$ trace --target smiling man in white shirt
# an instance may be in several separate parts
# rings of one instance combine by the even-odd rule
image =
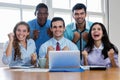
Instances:
[[[63,36],[65,29],[65,24],[64,20],[60,17],[54,17],[51,22],[51,32],[52,30],[53,37],[42,45],[41,46],[39,50],[39,57],[46,57],[47,59],[47,63],[48,61],[48,52],[51,50],[56,50],[56,43],[58,42],[60,47],[60,51],[63,50],[78,50],[77,46],[72,42],[64,37],[64,34]]]

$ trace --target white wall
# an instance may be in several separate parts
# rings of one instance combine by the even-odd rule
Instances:
[[[109,0],[109,35],[111,42],[113,42],[118,48],[120,53],[120,9],[119,10],[120,4],[119,5],[120,1],[120,0]],[[120,54],[119,55],[119,65],[120,63]]]
[[[2,63],[3,49],[3,43],[0,43],[0,67],[7,66]]]

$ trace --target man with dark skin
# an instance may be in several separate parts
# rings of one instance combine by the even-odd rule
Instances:
[[[30,37],[33,38],[36,44],[37,51],[36,49],[37,54],[38,54],[40,46],[45,42],[50,39],[50,36],[48,35],[48,31],[50,27],[50,22],[52,21],[48,19],[48,14],[49,16],[48,9],[48,8],[46,4],[42,3],[41,3],[37,5],[36,8],[35,13],[34,13],[36,17],[35,19],[29,21],[28,23],[30,27]]]

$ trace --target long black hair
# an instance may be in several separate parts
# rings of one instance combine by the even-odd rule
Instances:
[[[89,54],[92,50],[94,46],[94,41],[91,34],[92,29],[94,25],[100,25],[102,29],[103,33],[102,42],[104,47],[102,51],[102,55],[104,56],[104,59],[108,57],[108,54],[107,54],[110,49],[113,49],[115,52],[116,53],[118,54],[118,50],[116,46],[111,43],[108,36],[105,26],[101,23],[97,22],[93,23],[90,29],[88,36],[88,41],[85,47],[85,49],[86,47]]]

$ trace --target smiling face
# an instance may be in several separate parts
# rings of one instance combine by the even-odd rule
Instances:
[[[16,35],[16,36],[20,42],[23,41],[25,41],[27,37],[29,34],[29,32],[27,26],[23,25],[18,25],[18,26],[15,33]]]
[[[53,24],[52,25],[51,30],[53,34],[53,37],[57,39],[61,39],[59,38],[63,37],[64,29],[65,31],[65,26],[63,25],[63,21],[55,21],[51,23]]]
[[[45,24],[48,17],[48,10],[45,8],[39,8],[36,13],[37,17],[37,20],[40,26],[43,26]]]
[[[101,41],[103,36],[103,32],[101,26],[98,24],[97,24],[93,26],[91,31],[91,35],[93,39],[93,40],[97,41]]]
[[[74,18],[77,24],[81,24],[85,22],[86,14],[86,13],[84,9],[77,9],[79,10],[74,10],[73,14],[73,18]]]

